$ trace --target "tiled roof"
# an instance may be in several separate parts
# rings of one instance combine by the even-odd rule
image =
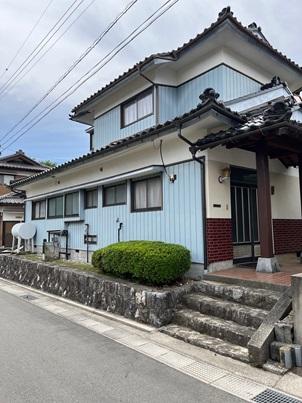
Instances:
[[[126,78],[139,69],[140,69],[156,58],[161,58],[173,60],[177,60],[186,49],[194,45],[204,38],[226,20],[228,20],[232,23],[242,32],[254,40],[261,46],[276,56],[281,60],[302,73],[302,67],[270,45],[268,41],[263,38],[258,34],[253,33],[251,29],[246,27],[234,17],[230,7],[226,7],[218,14],[218,19],[202,32],[195,37],[176,49],[168,52],[153,54],[139,62],[95,93],[90,96],[72,109],[72,113],[76,114],[77,111],[83,106],[103,94],[112,87]]]
[[[238,125],[227,130],[222,130],[215,133],[211,133],[195,142],[190,148],[191,153],[195,158],[196,152],[219,146],[239,147],[253,151],[254,146],[259,139],[265,137],[266,133],[276,133],[274,130],[284,127],[290,128],[289,135],[297,141],[297,154],[302,145],[302,123],[291,119],[293,111],[296,107],[290,99],[285,101],[278,101],[270,105],[264,110],[255,112],[257,114],[250,114],[246,122]],[[283,158],[279,158],[286,166],[297,165],[296,156],[291,157],[288,161],[288,156]],[[245,141],[249,138],[249,144]]]
[[[17,150],[14,154],[0,156],[0,168],[17,169],[19,169],[29,171],[43,171],[48,168],[47,167],[36,161],[28,156],[21,150]]]
[[[196,141],[191,151],[204,149],[214,147],[218,141],[220,144],[231,141],[235,137],[248,133],[253,130],[262,129],[267,126],[271,126],[273,124],[278,124],[284,122],[289,121],[292,114],[292,109],[288,102],[277,102],[272,105],[270,105],[265,109],[257,110],[256,113],[250,113],[248,120],[244,123],[231,128],[227,130],[221,130],[215,133],[211,133],[203,138]],[[292,124],[297,122],[291,121]]]
[[[25,196],[11,192],[1,196],[0,197],[0,205],[23,205]]]
[[[102,148],[73,159],[47,171],[36,174],[26,178],[21,179],[11,183],[12,187],[16,187],[39,179],[42,179],[53,174],[82,163],[86,161],[112,153],[117,152],[126,146],[137,143],[163,132],[174,130],[181,125],[190,121],[199,116],[212,110],[217,112],[231,119],[235,122],[239,122],[243,123],[246,120],[241,115],[224,106],[222,102],[217,101],[218,95],[213,89],[207,88],[199,98],[201,99],[201,103],[197,105],[197,107],[186,113],[172,120],[169,120],[162,124],[157,125],[127,137],[114,141]]]
[[[40,171],[44,171],[48,168],[44,167],[40,166],[41,167],[36,166],[32,166],[25,164],[16,164],[1,162],[0,160],[0,168],[15,169],[17,169],[29,171],[37,171],[42,172]]]

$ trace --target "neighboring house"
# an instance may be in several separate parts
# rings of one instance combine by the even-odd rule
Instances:
[[[302,68],[271,46],[255,23],[245,28],[227,7],[220,12],[217,22],[174,51],[149,56],[74,108],[71,115],[72,120],[88,125],[91,148],[89,153],[65,163],[47,172],[17,181],[13,188],[26,191],[26,221],[33,220],[37,228],[35,243],[37,251],[41,251],[43,240],[58,236],[71,259],[87,259],[93,250],[115,242],[138,239],[158,240],[182,244],[190,249],[193,262],[199,272],[205,265],[210,271],[232,266],[235,261],[252,261],[261,255],[258,270],[272,270],[276,268],[274,254],[302,251],[302,227],[298,168],[302,158],[298,156],[302,148],[302,119],[301,100],[298,95],[302,86]]]
[[[24,218],[24,201],[25,195],[21,192],[12,192],[10,188],[10,183],[13,181],[22,179],[34,174],[43,172],[47,168],[25,155],[23,151],[19,150],[14,154],[5,156],[0,158],[0,247],[10,247],[12,244],[11,228],[18,222],[22,222]]]

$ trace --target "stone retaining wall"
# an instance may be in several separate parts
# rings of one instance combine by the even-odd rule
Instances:
[[[147,287],[132,283],[123,280],[119,280],[106,276],[83,272],[60,266],[44,263],[31,261],[24,258],[7,255],[0,255],[0,277],[20,283],[43,291],[61,296],[83,304],[115,313],[131,319],[158,327],[168,324],[173,318],[176,306],[178,302],[183,294],[191,291],[194,287],[194,283],[189,283],[183,286],[176,286],[163,289]]]

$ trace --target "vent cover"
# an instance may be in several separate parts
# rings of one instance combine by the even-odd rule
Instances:
[[[258,395],[253,398],[252,401],[259,403],[301,403],[302,401],[298,399],[294,398],[290,396],[271,389],[266,389],[266,390],[262,392]]]

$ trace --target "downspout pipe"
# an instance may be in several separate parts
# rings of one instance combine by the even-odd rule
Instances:
[[[86,241],[86,262],[89,263],[89,225],[87,222],[85,225]]]
[[[159,122],[159,102],[158,85],[158,84],[153,81],[148,77],[144,74],[142,73],[140,65],[139,67],[138,65],[137,70],[139,75],[144,79],[153,85],[155,89],[155,100],[156,98],[155,107],[155,112],[156,124],[160,123]]]
[[[203,241],[204,247],[204,270],[206,270],[208,266],[207,242],[207,230],[206,221],[207,217],[206,202],[206,191],[205,182],[206,178],[205,171],[205,156],[203,156],[199,158],[197,158],[195,154],[192,154],[192,159],[198,163],[202,166],[202,177],[201,181],[202,193],[202,200],[203,222],[203,230],[204,238],[203,236],[204,242]],[[178,130],[178,138],[179,138],[191,147],[193,144],[192,142],[182,135],[182,129],[181,125],[179,125]]]

